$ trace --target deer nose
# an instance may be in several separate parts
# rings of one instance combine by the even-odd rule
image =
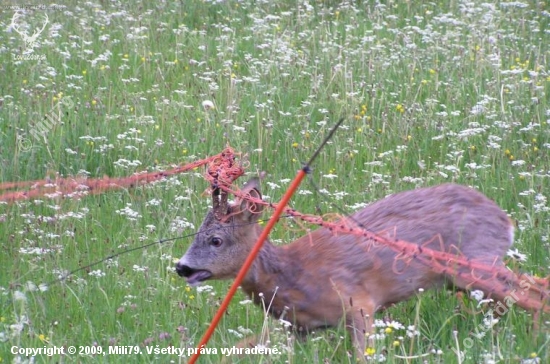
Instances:
[[[188,277],[193,271],[190,267],[180,262],[178,262],[175,268],[178,275],[182,277]]]

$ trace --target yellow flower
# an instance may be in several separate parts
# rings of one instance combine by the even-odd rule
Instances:
[[[38,338],[39,338],[40,341],[44,342],[48,342],[49,339],[43,334],[39,334]]]
[[[124,54],[123,57],[124,58],[126,59],[130,56],[128,54]]]
[[[91,101],[92,106],[93,105],[96,105],[97,103],[97,102],[95,99]]]
[[[185,290],[186,292],[190,292],[191,291],[191,287],[187,286],[186,285]]]
[[[430,68],[429,73],[433,75],[434,74],[437,72],[433,69],[431,69]]]
[[[404,113],[405,109],[403,105],[402,104],[398,104],[396,107],[396,110],[401,113]]]
[[[82,73],[84,75],[88,74],[87,73],[87,70],[83,70]]]
[[[384,331],[385,331],[386,334],[391,334],[393,331],[394,330],[390,327],[386,327]]]
[[[400,341],[396,340],[393,342],[393,346],[396,347],[400,346]]]
[[[296,148],[300,145],[296,142],[293,142],[292,145],[293,148]]]
[[[365,353],[366,355],[371,356],[375,354],[376,350],[374,348],[368,347],[367,349],[366,347]]]

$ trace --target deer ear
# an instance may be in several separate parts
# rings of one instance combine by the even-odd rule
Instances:
[[[241,199],[239,204],[237,205],[240,211],[240,216],[244,219],[253,222],[257,221],[261,216],[264,206],[263,204],[258,203],[245,199]],[[262,199],[262,196],[260,192],[259,178],[252,178],[244,185],[241,191],[245,196],[249,196],[254,199]]]

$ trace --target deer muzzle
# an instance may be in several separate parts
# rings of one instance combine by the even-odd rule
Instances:
[[[186,278],[187,283],[192,286],[200,285],[204,281],[208,279],[212,276],[211,272],[207,270],[197,269],[191,267],[180,262],[176,266],[176,271],[179,276]]]

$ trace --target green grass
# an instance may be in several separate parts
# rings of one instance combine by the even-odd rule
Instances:
[[[34,53],[44,60],[16,60],[26,49],[21,35],[8,30],[15,10],[0,7],[0,69],[0,182],[35,180],[59,176],[127,176],[138,171],[164,169],[219,153],[227,143],[249,157],[249,173],[269,172],[263,191],[273,202],[281,198],[287,184],[341,116],[347,121],[317,159],[311,179],[328,193],[331,201],[320,198],[306,181],[292,201],[294,207],[303,212],[335,212],[330,201],[349,211],[355,204],[373,201],[394,192],[451,181],[477,187],[506,210],[518,224],[515,247],[527,256],[525,261],[509,260],[512,268],[543,276],[549,272],[550,204],[550,92],[549,7],[543,2],[485,4],[481,2],[334,2],[260,2],[244,0],[217,3],[208,1],[66,3],[67,9],[28,12],[19,22],[37,30],[47,12],[49,23],[37,39]],[[209,292],[189,288],[173,271],[174,261],[183,255],[211,202],[203,193],[208,186],[198,170],[138,189],[113,191],[80,199],[44,199],[0,205],[0,267],[0,362],[24,362],[24,356],[10,354],[11,347],[139,345],[143,356],[102,356],[36,357],[37,362],[187,362],[186,358],[144,352],[146,347],[194,348],[228,289],[228,282],[213,282]],[[374,356],[389,363],[456,363],[462,350],[464,363],[516,363],[531,356],[548,363],[547,331],[531,332],[532,315],[514,307],[479,339],[472,335],[483,321],[474,301],[446,291],[427,291],[378,315],[377,319],[404,325],[384,328]],[[240,362],[348,363],[351,343],[342,327],[320,332],[292,344],[292,338],[276,320],[266,321],[260,308],[238,302],[247,299],[239,291],[208,347],[230,347],[241,340],[235,332],[268,332],[271,344],[286,351],[282,356],[242,358]],[[120,251],[172,237],[177,239],[130,252],[83,270],[41,292],[34,287]],[[272,239],[288,243],[305,232],[300,228],[277,228]],[[49,114],[60,119],[37,140],[31,134]],[[201,363],[220,362],[220,354],[202,356]],[[62,97],[70,97],[75,107],[58,106]],[[212,100],[216,109],[204,110],[202,102]],[[410,337],[406,334],[409,324],[418,332]]]

